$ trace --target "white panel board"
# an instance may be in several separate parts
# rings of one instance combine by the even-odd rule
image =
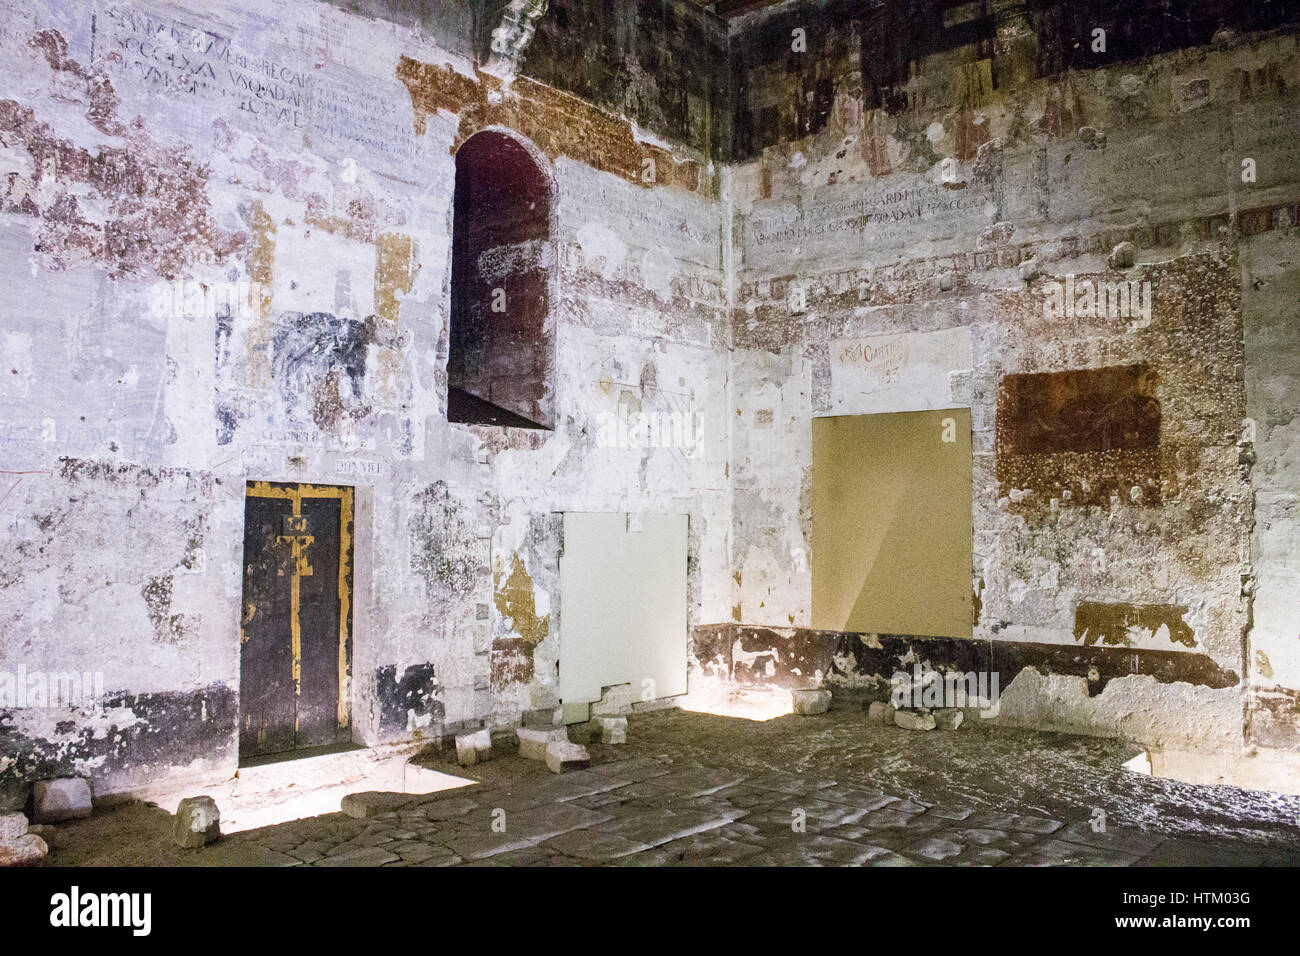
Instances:
[[[560,695],[565,704],[599,701],[602,687],[631,683],[638,700],[648,688],[651,699],[686,693],[687,611],[687,515],[631,515],[623,514],[566,513],[564,517],[564,550],[560,560]]]

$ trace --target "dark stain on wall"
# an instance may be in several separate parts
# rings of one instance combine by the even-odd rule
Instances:
[[[185,482],[188,492],[205,497],[211,497],[215,485],[221,484],[221,479],[206,472],[159,466],[149,466],[103,460],[61,457],[59,461],[59,478],[70,483],[89,482],[101,482],[125,487],[152,488],[171,482]]]
[[[739,684],[802,687],[813,681],[816,673],[830,673],[836,643],[827,637],[832,633],[804,628],[768,628],[728,624],[700,626],[693,629],[691,656],[700,663],[721,661],[728,666],[731,679]],[[741,654],[736,656],[735,645],[739,639]]]
[[[1160,451],[1161,405],[1157,395],[1159,377],[1147,364],[1037,373],[1004,375],[999,382],[996,425],[996,466],[1000,495],[1007,496],[1013,488],[1037,490],[1040,505],[1067,489],[1074,504],[1103,504],[1113,495],[1138,487],[1147,503],[1160,501],[1163,475]]]
[[[237,693],[226,684],[214,683],[198,690],[143,694],[107,693],[95,713],[126,712],[131,716],[120,721],[104,719],[99,724],[88,721],[83,707],[68,707],[68,720],[60,723],[55,739],[34,739],[16,728],[14,709],[0,709],[0,753],[15,761],[0,771],[0,808],[20,809],[26,801],[32,781],[83,774],[89,765],[92,784],[124,774],[149,775],[164,767],[181,768],[195,761],[233,765],[236,759]]]
[[[999,672],[999,686],[1005,689],[1022,669],[1032,666],[1041,673],[1084,677],[1090,696],[1100,693],[1111,679],[1131,675],[1148,675],[1163,683],[1184,682],[1218,689],[1236,686],[1241,680],[1236,672],[1222,668],[1207,655],[1197,653],[1109,647],[880,634],[871,635],[804,628],[772,628],[719,624],[694,627],[692,657],[700,663],[719,658],[732,665],[736,680],[789,687],[810,679],[817,666],[827,674],[847,676],[834,660],[851,660],[854,679],[877,676],[876,686],[850,690],[835,686],[835,694],[888,700],[892,675],[900,671],[911,673],[915,664],[942,672]],[[732,649],[738,636],[743,648],[774,649],[782,660],[773,676],[766,676],[762,660],[757,667],[733,661]],[[799,676],[791,673],[791,663],[803,672]]]
[[[1295,23],[1299,15],[1294,0],[1270,0],[1247,4],[1224,0],[1139,0],[1118,5],[1111,0],[1030,0],[1026,3],[940,0],[809,0],[785,5],[732,36],[729,45],[734,88],[732,134],[727,160],[750,160],[766,148],[816,134],[824,128],[835,98],[842,95],[859,102],[862,108],[896,115],[915,108],[962,105],[953,96],[979,97],[1036,78],[1105,67],[1166,52],[1208,44],[1219,29],[1267,30]],[[792,30],[805,30],[807,52],[792,50]],[[941,72],[928,76],[926,58],[943,53]],[[1105,50],[1093,50],[1093,29],[1106,29]],[[1053,125],[1072,133],[1080,124],[1062,115]],[[967,141],[962,151],[963,158],[973,158],[978,142]],[[966,72],[967,84],[954,84],[951,77]]]
[[[684,0],[550,0],[519,65],[520,75],[631,119],[645,129],[719,159],[729,142],[730,111],[726,25],[722,20]],[[492,58],[492,32],[503,22],[510,0],[328,0],[335,7],[421,29],[428,36],[436,37],[440,46],[482,66]]]
[[[1293,0],[1257,0],[1248,4],[1229,0],[1133,0],[1118,5],[1111,0],[1029,0],[1036,29],[1040,75],[1055,75],[1070,70],[1085,70],[1209,43],[1220,28],[1228,27],[1241,31],[1266,30],[1295,22],[1298,10]],[[1106,30],[1105,51],[1094,51],[1092,41],[1094,29]]]
[[[415,511],[410,520],[408,528],[411,538],[411,568],[424,582],[430,616],[439,613],[449,601],[470,597],[479,583],[487,584],[490,579],[486,565],[487,549],[481,545],[471,521],[466,517],[462,503],[452,496],[445,482],[440,481],[429,485],[414,496]]]
[[[1076,607],[1074,633],[1075,640],[1087,645],[1131,646],[1130,628],[1148,629],[1153,634],[1166,627],[1170,642],[1196,648],[1196,639],[1193,630],[1183,619],[1188,607],[1169,605],[1145,605],[1080,601]]]
[[[181,613],[172,613],[173,574],[169,573],[149,578],[140,589],[153,630],[155,642],[171,644],[179,643],[195,633],[197,626],[192,616]]]
[[[362,418],[370,411],[362,403],[368,339],[366,322],[323,312],[308,313],[286,312],[277,316],[273,337],[274,375],[283,398],[292,406],[305,395],[309,397],[313,419],[320,429],[329,430],[345,415]]]
[[[408,716],[418,719],[428,716],[435,727],[444,721],[445,710],[443,702],[438,697],[438,686],[432,663],[408,666],[398,680],[396,665],[388,665],[375,669],[375,692],[379,707],[379,727],[381,734],[391,735],[404,733],[408,726]]]
[[[216,433],[218,445],[226,445],[232,443],[238,424],[238,414],[232,406],[222,403],[213,408],[216,419]]]
[[[1157,396],[1158,376],[1147,364],[1130,365],[1040,373],[1003,375],[1000,381],[997,412],[998,448],[1001,454],[1022,455],[1121,450],[1156,447],[1160,436],[1161,407]]]
[[[630,118],[646,129],[689,146],[715,158],[722,158],[729,132],[729,90],[726,25],[688,3],[659,0],[551,0],[526,53],[521,70],[529,76]]]

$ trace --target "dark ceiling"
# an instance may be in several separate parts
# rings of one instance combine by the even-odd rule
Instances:
[[[695,5],[725,18],[735,17],[767,7],[776,6],[786,1],[784,0],[689,0]]]

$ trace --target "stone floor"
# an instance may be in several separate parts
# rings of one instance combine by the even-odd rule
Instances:
[[[509,752],[462,773],[479,781],[470,787],[381,802],[365,820],[335,813],[231,835],[202,850],[179,850],[168,840],[170,817],[156,807],[132,803],[50,832],[50,864],[339,866],[708,865],[1289,865],[1300,864],[1300,797],[1220,786],[1202,787],[1130,773],[1120,766],[1135,750],[1110,740],[967,724],[956,731],[920,733],[870,723],[859,710],[835,710],[817,717],[786,717],[760,722],[674,711],[635,715],[630,721],[628,744],[614,748],[592,743],[592,768],[558,776]],[[433,754],[430,765],[452,773],[445,754]]]

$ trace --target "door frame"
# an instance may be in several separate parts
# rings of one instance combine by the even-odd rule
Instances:
[[[306,499],[339,499],[339,553],[337,583],[339,605],[337,727],[341,743],[344,732],[352,732],[351,695],[353,650],[354,531],[356,487],[348,486],[248,479],[245,485],[245,504],[250,497],[289,500],[294,517],[302,517],[302,502]],[[295,571],[290,584],[290,620],[292,675],[295,699],[301,695],[301,663],[300,580],[299,569],[307,558],[298,552],[295,542]],[[239,610],[239,637],[242,669],[246,599],[243,589],[245,556],[241,555],[241,596]],[[292,759],[304,749],[294,748],[280,754],[240,755],[240,765],[250,760],[262,763],[271,758]],[[242,685],[239,721],[243,720]]]

